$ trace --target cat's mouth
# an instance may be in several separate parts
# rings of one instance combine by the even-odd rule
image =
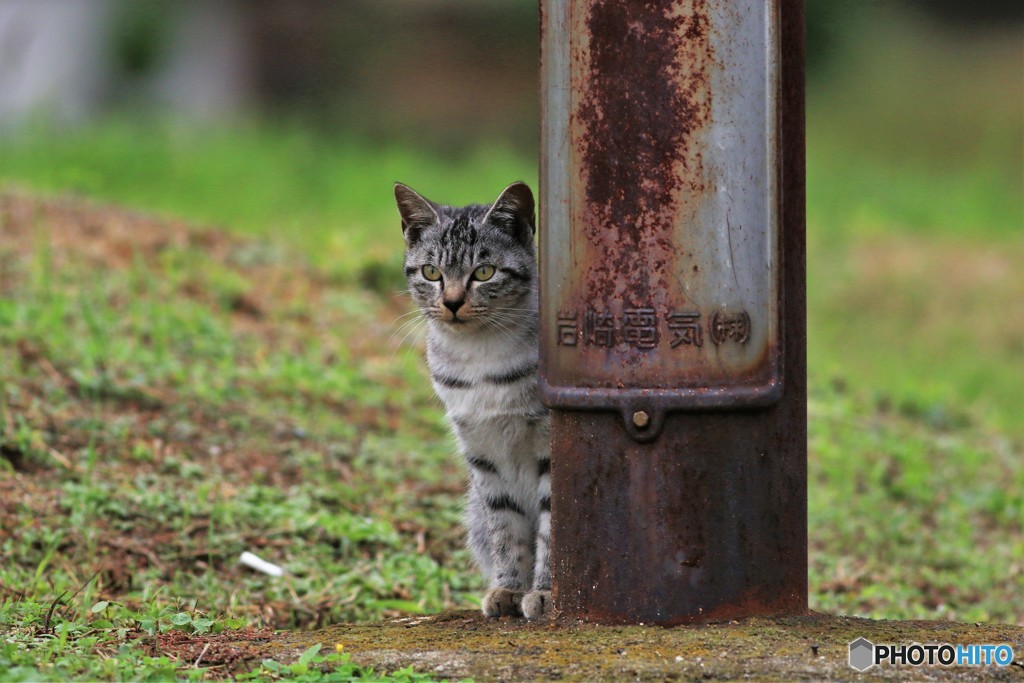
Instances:
[[[440,322],[450,325],[456,326],[463,325],[473,322],[473,318],[461,317],[456,312],[443,311],[439,317]]]
[[[452,310],[452,307],[438,307],[437,316],[440,322],[453,326],[462,326],[478,321],[474,311],[469,306],[464,306],[457,310]]]

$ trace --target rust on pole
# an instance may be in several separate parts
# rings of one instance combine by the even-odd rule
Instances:
[[[540,389],[552,416],[553,604],[565,616],[604,622],[684,623],[767,613],[803,612],[807,609],[803,52],[803,0],[686,0],[655,2],[624,0],[542,0],[541,341]]]

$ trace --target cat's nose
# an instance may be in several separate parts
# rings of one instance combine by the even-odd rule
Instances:
[[[453,316],[457,315],[457,311],[464,303],[466,299],[449,300],[445,299],[443,302],[444,306],[450,310]]]

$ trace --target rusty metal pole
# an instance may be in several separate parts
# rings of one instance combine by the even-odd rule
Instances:
[[[552,409],[552,525],[554,607],[564,616],[602,622],[675,624],[769,613],[799,613],[807,610],[803,0],[685,0],[657,2],[626,0],[542,0],[541,325],[541,393]]]

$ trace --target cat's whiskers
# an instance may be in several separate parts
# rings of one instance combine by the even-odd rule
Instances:
[[[481,318],[483,325],[504,335],[509,338],[513,338],[516,336],[514,332],[504,325],[492,318]]]
[[[394,357],[398,350],[404,346],[407,340],[411,337],[416,337],[418,338],[422,336],[423,328],[421,324],[416,326],[413,326],[406,330],[400,338],[395,337],[390,340],[391,352],[391,357]]]
[[[505,311],[513,311],[522,313],[527,314],[535,314],[535,311],[525,308],[521,306],[496,306],[493,305],[486,307],[488,310]]]
[[[536,320],[535,316],[523,315],[510,312],[499,312],[493,311],[487,317],[512,326],[521,330],[524,328],[532,328]]]
[[[394,341],[399,335],[403,335],[401,340],[393,348],[398,349],[405,341],[409,337],[410,333],[416,330],[419,323],[427,324],[422,311],[416,310],[400,316],[394,321],[396,323],[403,318],[414,315],[416,316],[404,321],[390,336],[389,341]]]
[[[422,311],[416,309],[400,315],[396,317],[392,323],[392,325],[396,324],[400,321],[411,316],[418,316],[422,315]]]
[[[488,314],[505,322],[513,323],[519,326],[533,327],[536,321],[536,314],[532,315],[528,313],[513,311],[492,311]]]
[[[392,323],[392,325],[398,324],[402,320],[410,317],[411,316],[423,316],[423,311],[419,309],[415,309],[400,315],[396,317]],[[401,324],[404,324],[408,322],[407,320]]]
[[[425,318],[417,318],[409,322],[408,328],[403,336],[392,348],[391,357],[393,358],[399,348],[401,348],[411,336],[423,337],[427,322]],[[392,341],[396,335],[392,335]]]
[[[418,323],[424,322],[422,318],[415,318],[406,321],[391,334],[390,338],[393,340],[400,336],[404,336],[408,330],[416,327]]]
[[[524,311],[520,309],[504,309],[493,308],[488,309],[488,313],[498,316],[506,316],[512,318],[520,318],[526,320],[531,320],[536,319],[536,313],[534,312]]]
[[[493,307],[483,307],[481,311],[477,314],[480,318],[487,318],[496,319],[502,322],[508,323],[516,327],[521,327],[524,323],[528,323],[535,319],[536,315],[520,309]]]

